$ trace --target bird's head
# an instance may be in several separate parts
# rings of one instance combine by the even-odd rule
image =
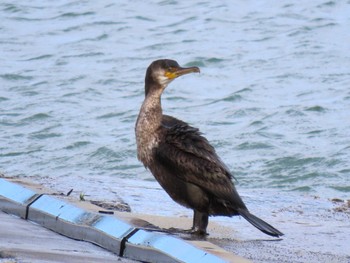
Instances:
[[[145,81],[146,95],[152,87],[161,88],[163,91],[169,83],[176,78],[183,75],[191,73],[200,72],[200,69],[197,67],[181,67],[176,61],[168,59],[157,60],[152,62],[148,68],[146,74]]]

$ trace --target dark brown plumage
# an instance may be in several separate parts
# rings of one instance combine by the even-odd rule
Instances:
[[[140,110],[135,129],[137,144],[138,159],[150,170],[158,182],[174,201],[194,211],[192,232],[202,235],[205,234],[208,223],[208,216],[222,215],[227,216],[241,215],[252,224],[266,234],[277,237],[283,235],[280,231],[250,213],[237,192],[232,181],[233,177],[226,165],[222,162],[206,138],[202,136],[198,129],[193,127],[182,121],[170,116],[162,114],[161,101],[161,94],[170,82],[177,77],[186,74],[199,71],[198,67],[181,68],[175,60],[164,59],[152,62],[147,70],[145,80],[145,99]]]

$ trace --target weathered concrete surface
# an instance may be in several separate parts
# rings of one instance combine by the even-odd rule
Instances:
[[[64,260],[62,262],[83,262],[81,261],[72,261],[75,260],[82,260],[70,252],[69,248],[72,249],[74,245],[67,245],[67,249],[59,249],[49,246],[46,251],[47,242],[45,240],[43,243],[45,249],[41,250],[40,244],[40,240],[38,240],[39,243],[33,243],[30,241],[35,232],[33,233],[29,231],[21,231],[21,234],[25,236],[22,240],[19,236],[17,240],[19,245],[17,249],[12,247],[11,242],[5,242],[9,245],[0,250],[7,257],[11,257],[14,251],[17,258],[22,255],[17,251],[21,251],[20,247],[24,247],[23,255],[35,255],[41,258],[45,258],[43,262],[48,261],[55,262],[56,258],[60,263],[65,256],[74,257],[74,259]],[[179,227],[186,229],[186,225],[190,225],[190,221],[188,218],[179,220],[174,218],[142,215],[137,215],[130,213],[122,213],[115,213],[118,218],[121,218],[129,223],[138,227],[145,227],[150,229],[163,231],[163,228],[168,228],[173,225],[175,219]],[[40,194],[50,194],[55,195],[55,198],[62,199],[85,210],[94,212],[98,212],[102,209],[94,205],[89,202],[85,202],[65,196],[57,195],[41,186],[27,181],[17,180],[13,180],[15,183],[20,184]],[[221,258],[228,262],[235,262],[239,263],[250,262],[242,258],[234,255],[209,242],[205,241],[187,240],[190,243],[197,247]],[[40,227],[29,223],[24,220],[17,218],[17,223],[25,223],[29,230],[31,226]],[[175,230],[167,231],[169,234],[181,237],[182,233]],[[15,227],[5,233],[2,233],[2,236],[9,236],[17,228]],[[98,258],[95,260],[93,256],[88,262],[99,262]],[[65,240],[70,240],[70,242],[87,243],[85,242],[79,242],[59,236]],[[136,246],[136,247],[141,256],[142,256],[142,248]],[[191,237],[188,233],[182,236],[188,239]],[[147,220],[153,221],[151,225]],[[11,225],[11,219],[7,222]],[[47,232],[54,234],[51,230]],[[66,251],[68,255],[65,255],[64,251]],[[108,262],[104,258],[103,262]],[[59,256],[62,251],[62,257]],[[60,244],[59,242],[55,242],[56,244]],[[111,255],[118,259],[115,255]],[[142,261],[142,257],[138,258]],[[42,262],[36,260],[34,262]],[[85,260],[88,257],[84,256]],[[74,249],[74,251],[80,251],[75,249]],[[51,252],[53,249],[55,253]],[[96,247],[90,244],[89,245]]]
[[[314,196],[310,194],[293,193],[284,191],[279,192],[262,190],[245,190],[239,189],[240,193],[251,211],[280,230],[285,234],[282,240],[276,241],[253,227],[242,218],[238,217],[231,218],[221,217],[210,218],[207,240],[234,254],[247,258],[254,262],[271,263],[305,262],[310,263],[329,262],[350,263],[350,208],[338,209],[346,202],[334,202],[323,196]],[[190,210],[183,208],[172,201],[161,187],[156,185],[152,182],[135,180],[124,180],[121,186],[114,176],[104,176],[96,178],[79,175],[73,178],[65,177],[53,179],[35,176],[29,178],[30,180],[50,188],[59,193],[67,193],[70,189],[75,188],[69,197],[79,201],[79,194],[84,192],[86,200],[96,200],[111,203],[118,203],[118,197],[123,197],[123,201],[127,202],[134,212],[125,214],[144,219],[150,223],[166,228],[169,226],[181,229],[190,229],[192,214]],[[192,237],[184,235],[183,238],[187,239]],[[152,215],[163,215],[158,217]],[[280,199],[277,203],[276,198]],[[78,202],[82,204],[87,202]]]
[[[114,254],[97,246],[92,244],[71,239],[55,233],[40,226],[20,218],[0,212],[0,262],[19,262],[23,263],[60,262],[83,263],[90,262],[136,262],[128,259],[121,258]]]

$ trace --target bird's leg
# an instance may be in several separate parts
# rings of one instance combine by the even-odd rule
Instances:
[[[193,223],[192,229],[191,229],[193,234],[199,235],[204,236],[202,235],[207,235],[206,229],[208,224],[208,214],[206,213],[204,213],[194,210]]]

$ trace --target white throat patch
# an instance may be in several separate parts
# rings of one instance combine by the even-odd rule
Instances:
[[[160,70],[155,71],[154,70],[153,75],[157,80],[158,82],[161,86],[165,87],[174,79],[171,79],[166,76],[165,75],[165,71],[160,69]]]
[[[169,78],[163,75],[159,75],[157,78],[160,84],[165,87],[166,86],[174,79],[169,79]]]

